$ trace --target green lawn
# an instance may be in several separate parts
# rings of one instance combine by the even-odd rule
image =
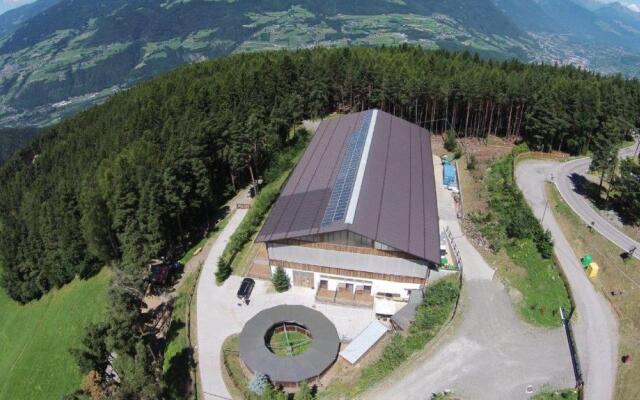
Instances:
[[[70,348],[78,346],[84,333],[84,327],[91,322],[96,322],[104,318],[106,308],[107,292],[110,274],[106,268],[98,275],[88,280],[75,280],[61,289],[52,291],[41,299],[22,306],[14,302],[0,289],[0,399],[20,399],[39,400],[60,399],[63,395],[78,388],[82,380],[82,376],[69,352]]]
[[[289,355],[298,355],[302,354],[307,350],[311,343],[311,339],[302,333],[293,331],[285,333],[286,332],[275,333],[270,340],[270,346],[273,353],[284,356]]]
[[[520,304],[521,312],[526,320],[542,326],[556,326],[560,325],[559,306],[563,306],[567,310],[571,310],[571,305],[566,287],[557,267],[552,260],[541,257],[532,241],[528,240],[520,240],[508,245],[507,252],[513,261],[524,270],[524,274],[519,271],[504,271],[506,276],[510,283],[522,293],[524,301]]]

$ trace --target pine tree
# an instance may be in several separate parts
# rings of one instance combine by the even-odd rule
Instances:
[[[290,286],[290,281],[288,276],[282,267],[277,267],[275,272],[272,276],[272,282],[277,292],[283,292],[288,290]]]

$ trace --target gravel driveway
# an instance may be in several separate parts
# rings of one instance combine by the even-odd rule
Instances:
[[[585,274],[577,256],[573,251],[550,210],[544,213],[546,203],[545,180],[553,174],[557,177],[561,164],[551,161],[528,160],[518,164],[516,171],[517,183],[538,219],[544,214],[543,226],[551,231],[554,241],[554,251],[567,278],[576,304],[578,316],[574,329],[585,382],[585,400],[608,400],[613,398],[617,367],[618,325],[608,302],[594,287]]]
[[[494,276],[494,272],[470,243],[463,235],[455,213],[453,200],[449,192],[441,187],[441,168],[438,158],[434,158],[441,226],[448,226],[460,251],[464,264],[463,306],[459,326],[453,326],[447,337],[430,352],[411,362],[362,398],[393,399],[429,399],[431,393],[451,389],[463,398],[480,400],[511,399],[529,399],[531,391],[536,392],[544,387],[555,388],[573,387],[574,380],[566,337],[561,328],[551,330],[533,327],[521,321],[503,285]]]

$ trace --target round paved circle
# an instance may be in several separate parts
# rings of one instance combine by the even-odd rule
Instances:
[[[249,369],[254,373],[258,372],[268,375],[273,382],[282,383],[293,383],[311,379],[320,375],[333,364],[337,357],[339,346],[339,339],[337,331],[332,322],[320,312],[301,305],[280,305],[260,312],[248,321],[244,326],[239,338],[240,357]],[[310,346],[304,353],[294,356],[280,356],[273,353],[268,349],[265,343],[265,337],[274,326],[283,322],[294,323],[304,326],[309,332],[312,339]]]

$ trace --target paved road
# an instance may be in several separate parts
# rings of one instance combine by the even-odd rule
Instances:
[[[393,399],[428,399],[431,393],[451,389],[464,398],[480,400],[511,399],[528,399],[531,395],[527,389],[537,392],[543,387],[560,388],[571,387],[574,383],[569,351],[563,329],[550,330],[529,326],[521,321],[503,285],[494,276],[494,272],[463,234],[455,214],[454,204],[450,193],[438,186],[439,212],[442,226],[448,226],[461,253],[464,265],[463,306],[460,325],[453,327],[452,332],[433,351],[412,362],[371,392],[365,394],[362,398]],[[436,162],[436,181],[441,180],[441,166]]]
[[[236,332],[236,327],[228,324],[221,324],[217,307],[220,290],[215,281],[215,273],[217,269],[217,262],[230,238],[237,228],[248,211],[247,209],[237,209],[226,226],[219,235],[212,247],[202,268],[197,289],[197,311],[198,363],[200,375],[201,386],[206,399],[227,399],[231,397],[223,381],[220,369],[221,345],[226,337]]]
[[[530,160],[519,163],[516,172],[517,183],[538,219],[544,217],[543,224],[552,234],[554,241],[554,251],[569,283],[576,304],[578,317],[574,327],[585,383],[585,400],[609,400],[613,398],[617,367],[618,325],[609,303],[594,287],[585,274],[577,256],[573,251],[550,210],[545,213],[546,198],[545,181],[560,166],[558,162],[548,161]]]
[[[562,196],[572,209],[577,214],[588,224],[595,222],[594,227],[597,231],[614,243],[619,246],[622,250],[627,251],[634,247],[638,249],[633,255],[640,260],[640,242],[634,240],[628,236],[618,228],[613,225],[593,208],[589,200],[577,192],[574,182],[575,179],[583,175],[588,171],[591,160],[590,158],[581,158],[560,165],[553,171],[555,183]],[[621,158],[632,156],[636,148],[636,144],[621,150],[619,154]]]

